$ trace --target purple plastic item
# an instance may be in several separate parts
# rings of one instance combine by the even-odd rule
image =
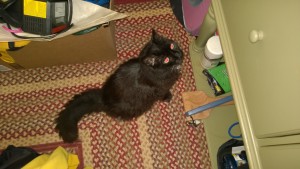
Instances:
[[[202,0],[202,3],[201,0],[182,0],[182,7],[184,23],[186,29],[190,34],[194,36],[198,36],[199,30],[200,27],[203,21],[205,16],[208,11],[211,1],[212,0]],[[197,1],[200,1],[200,3],[197,3]]]

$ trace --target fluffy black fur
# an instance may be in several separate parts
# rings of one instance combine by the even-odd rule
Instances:
[[[152,107],[155,102],[159,100],[164,101],[169,101],[172,97],[170,90],[179,77],[181,66],[183,59],[183,53],[177,43],[171,40],[159,35],[152,29],[152,39],[146,44],[137,58],[133,58],[122,64],[116,70],[105,82],[102,88],[90,89],[74,96],[65,106],[64,110],[61,111],[56,119],[56,128],[65,142],[74,142],[78,137],[78,131],[77,124],[84,115],[90,113],[103,111],[108,115],[114,117],[120,117],[121,119],[128,120],[141,115]]]

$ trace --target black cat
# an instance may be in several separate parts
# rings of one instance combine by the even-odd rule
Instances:
[[[170,101],[172,97],[170,89],[180,76],[180,71],[183,58],[183,53],[177,43],[171,40],[159,35],[152,29],[152,39],[146,44],[137,58],[133,58],[120,65],[118,69],[107,79],[102,88],[90,89],[74,96],[65,106],[65,109],[60,112],[58,118],[56,118],[56,128],[65,142],[74,142],[78,137],[78,131],[77,124],[84,115],[90,113],[103,111],[108,115],[114,117],[120,117],[121,119],[128,120],[141,115],[152,107],[155,102],[159,100],[164,101]]]

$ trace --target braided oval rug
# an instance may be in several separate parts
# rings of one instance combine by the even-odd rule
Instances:
[[[0,149],[5,149],[8,145],[23,146],[30,146],[42,153],[51,151],[60,145],[70,151],[78,154],[81,163],[79,168],[86,166],[91,166],[96,169],[100,168],[111,169],[123,168],[128,169],[158,169],[162,168],[191,169],[202,169],[211,168],[204,129],[202,125],[195,128],[185,124],[184,110],[181,96],[182,92],[195,90],[195,84],[188,52],[188,46],[192,38],[186,32],[176,19],[172,12],[168,1],[154,1],[139,3],[119,4],[114,7],[116,11],[128,14],[127,18],[116,21],[116,44],[118,56],[117,60],[40,68],[0,73]],[[172,90],[173,98],[170,103],[159,102],[148,112],[141,117],[128,122],[123,122],[108,117],[101,113],[97,113],[84,117],[79,124],[80,132],[80,141],[65,145],[54,130],[54,119],[65,103],[75,94],[92,87],[100,87],[109,74],[122,62],[132,57],[136,57],[143,46],[150,38],[152,27],[161,34],[178,42],[184,51],[185,58],[181,77]]]

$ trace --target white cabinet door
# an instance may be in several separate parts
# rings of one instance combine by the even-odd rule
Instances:
[[[229,31],[229,35],[238,69],[238,73],[242,83],[242,87],[245,95],[248,110],[255,134],[259,138],[287,135],[300,133],[300,19],[300,1],[292,0],[283,1],[263,0],[221,0],[221,2],[226,21],[226,25]],[[252,42],[249,37],[251,34]]]
[[[299,159],[300,155],[300,144],[296,144],[292,145],[286,145],[278,146],[262,147],[260,150],[260,155],[262,163],[263,168],[266,169],[300,169],[300,163]]]

